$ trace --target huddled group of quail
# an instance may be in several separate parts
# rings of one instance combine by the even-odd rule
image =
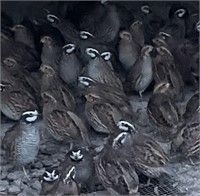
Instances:
[[[6,158],[14,164],[21,167],[33,162],[37,156],[41,143],[40,129],[36,124],[37,120],[42,120],[48,133],[57,141],[69,148],[64,161],[58,169],[51,168],[46,170],[43,177],[41,195],[78,195],[84,188],[94,190],[93,179],[95,175],[102,186],[112,195],[139,195],[140,179],[140,174],[144,175],[150,179],[173,174],[169,166],[170,158],[154,138],[149,135],[141,133],[134,121],[135,116],[128,96],[135,94],[142,103],[146,91],[151,93],[147,106],[147,114],[159,137],[164,142],[171,142],[171,153],[180,153],[184,158],[192,160],[200,155],[200,130],[199,117],[200,111],[198,86],[199,72],[199,34],[200,28],[198,8],[191,8],[179,3],[170,2],[161,13],[159,4],[142,3],[133,10],[116,2],[93,2],[93,7],[89,9],[73,24],[69,17],[65,17],[64,1],[62,11],[43,9],[42,14],[38,13],[35,18],[26,18],[19,24],[14,24],[6,14],[2,14],[1,47],[1,113],[9,119],[16,121],[15,125],[8,130],[2,140],[2,147],[5,151]],[[191,86],[194,93],[185,107],[185,112],[181,113],[177,103],[184,102],[187,86]],[[104,134],[104,145],[100,148],[90,141],[90,132],[96,132],[96,137]]]

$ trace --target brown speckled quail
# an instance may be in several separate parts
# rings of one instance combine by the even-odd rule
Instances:
[[[179,129],[172,142],[171,147],[171,151],[176,152],[180,152],[182,156],[183,157],[190,160],[193,165],[194,165],[194,158],[197,158],[199,163],[200,147],[200,123],[199,119],[200,115],[200,107],[198,107],[198,108],[193,114],[189,121],[186,121],[183,126]]]
[[[116,128],[116,123],[121,119],[123,118],[123,115],[119,108],[101,97],[96,93],[94,92],[92,92],[85,95],[85,96],[87,100],[85,106],[85,115],[88,122],[93,128],[96,132],[100,132],[109,134],[118,130]]]
[[[64,174],[68,172],[68,168],[74,166],[76,170],[76,174],[75,179],[79,186],[82,190],[91,190],[95,191],[94,183],[93,182],[95,173],[94,166],[93,156],[94,154],[92,151],[85,147],[78,147],[78,144],[66,154],[65,157],[64,161],[61,163],[61,167],[60,169],[62,172]]]
[[[161,81],[166,81],[170,83],[171,94],[171,98],[176,100],[179,99],[183,99],[184,83],[181,75],[175,65],[173,56],[169,50],[165,47],[163,46],[161,46],[156,48],[158,55],[154,58],[153,63],[154,64],[153,71],[153,77],[156,83],[163,82]]]
[[[88,136],[88,131],[85,126],[82,120],[78,116],[78,115],[62,106],[52,95],[47,92],[44,92],[42,96],[43,98],[44,103],[43,112],[43,117],[44,123],[47,129],[52,136],[54,138],[59,141],[62,141],[68,143],[72,146],[73,143],[79,143],[79,144],[84,146],[88,146],[90,143]]]
[[[141,53],[140,56],[137,60],[133,66],[129,71],[127,75],[126,82],[126,90],[129,92],[137,91],[142,99],[142,93],[145,91],[152,81],[153,77],[152,76],[153,72],[152,71],[152,59],[150,55],[150,53],[153,49],[154,48],[150,45],[146,45],[141,49]]]
[[[171,98],[161,91],[154,91],[154,93],[149,100],[147,107],[147,113],[150,120],[150,121],[160,129],[159,133],[161,137],[165,140],[166,140],[170,139],[177,130],[178,126],[181,125],[182,118],[179,110],[177,106]]]
[[[118,89],[117,90],[114,88],[102,83],[100,83],[88,77],[84,77],[83,76],[79,77],[79,85],[82,90],[84,95],[89,94],[87,93],[93,92],[97,93],[97,95],[115,105],[117,105],[120,110],[125,114],[130,117],[132,117],[133,114],[131,105],[129,101],[129,99],[124,92]]]
[[[40,69],[43,73],[42,79],[41,90],[41,96],[46,92],[48,91],[48,94],[52,94],[56,100],[57,100],[64,106],[69,110],[74,111],[76,106],[75,99],[73,95],[67,85],[68,84],[64,84],[64,82],[60,79],[58,74],[56,70],[52,67],[47,65],[42,65]]]
[[[0,88],[1,94],[1,111],[4,115],[13,120],[19,120],[23,112],[28,111],[34,109],[38,110],[39,109],[35,99],[31,94],[30,92],[25,89],[22,85],[14,85],[9,82],[3,82],[2,80]]]
[[[129,153],[126,154],[127,158],[134,166],[137,172],[141,173],[145,175],[150,178],[157,178],[163,174],[172,175],[172,171],[170,167],[167,165],[169,161],[169,158],[159,144],[152,138],[144,134],[139,133],[135,128],[135,126],[128,122],[123,120],[122,120],[117,123],[118,128],[125,133],[129,134],[129,136],[124,139],[123,145],[125,146],[126,150],[129,150]]]
[[[128,139],[126,138],[130,137],[130,133],[126,132],[120,132],[122,133],[115,134],[111,136],[110,137],[105,145],[103,149],[97,156],[95,162],[95,167],[97,176],[99,180],[111,195],[137,195],[138,192],[139,180],[137,173],[136,174],[135,169],[131,164],[127,158],[128,156],[126,145],[124,148],[124,145]]]

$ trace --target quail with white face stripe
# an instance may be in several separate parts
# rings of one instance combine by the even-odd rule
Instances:
[[[129,122],[125,121],[121,121],[117,124],[119,129],[123,131],[126,129],[130,130],[129,131],[123,132],[121,134],[126,133],[124,139],[122,138],[123,145],[126,149],[127,150],[129,149],[130,154],[126,155],[131,164],[133,164],[136,169],[136,171],[138,171],[151,178],[156,178],[163,174],[171,175],[172,174],[167,166],[169,159],[159,144],[150,137],[146,135],[136,132],[134,126]],[[120,138],[120,133],[115,139],[116,141],[118,137]],[[134,131],[132,131],[133,129],[134,127]],[[122,154],[122,152],[119,153]]]
[[[94,192],[93,178],[94,172],[93,153],[87,149],[85,148],[74,147],[65,155],[65,159],[64,160],[61,164],[61,170],[62,170],[64,175],[67,174],[70,167],[74,167],[76,171],[76,176],[75,174],[74,180],[79,184],[80,188],[92,189]]]
[[[91,57],[87,65],[86,66],[84,73],[87,77],[91,77],[93,79],[101,83],[107,84],[109,86],[117,88],[122,90],[123,88],[122,84],[119,78],[118,78],[113,70],[113,68],[103,59],[104,55],[104,53],[102,57],[100,54],[97,49],[91,48],[86,48],[86,53]],[[110,53],[105,53],[108,54]]]
[[[8,161],[12,163],[14,166],[19,167],[23,166],[23,169],[25,173],[25,175],[27,175],[24,168],[27,164],[32,163],[35,159],[37,155],[39,150],[40,140],[40,129],[38,125],[36,123],[38,120],[39,114],[37,110],[32,110],[34,111],[27,111],[23,113],[20,119],[20,121],[10,128],[8,130],[5,134],[5,135],[2,141],[2,147],[5,151],[6,152],[5,157]]]
[[[139,182],[139,179],[134,167],[129,160],[130,160],[131,155],[127,152],[130,152],[130,145],[129,144],[131,140],[129,137],[132,138],[130,132],[126,132],[122,131],[121,133],[111,135],[107,141],[103,149],[98,155],[95,161],[95,167],[97,176],[99,180],[111,195],[137,195]],[[123,184],[123,186],[120,185]]]
[[[43,196],[41,195],[46,195],[50,196],[51,195],[55,195],[55,193],[58,187],[59,182],[61,178],[61,175],[57,169],[53,168],[46,168],[45,173],[44,171],[43,177],[41,181],[41,188],[40,195]]]
[[[77,85],[78,79],[80,72],[81,67],[82,67],[81,63],[76,55],[75,50],[76,50],[76,46],[73,44],[71,43],[64,46],[63,47],[63,51],[60,63],[59,64],[59,72],[60,76],[63,80],[64,81],[70,86],[68,87],[76,87]]]

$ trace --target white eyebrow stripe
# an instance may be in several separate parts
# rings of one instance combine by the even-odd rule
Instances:
[[[58,20],[59,21],[61,20],[56,16],[52,14],[47,14],[47,20],[51,21],[49,22],[54,22],[51,20],[53,19],[49,17],[53,17],[53,18]]]
[[[69,43],[71,44],[67,44],[62,47],[64,49],[69,46],[74,47],[75,47],[75,44]]]
[[[86,52],[89,52],[87,51],[92,50],[94,52],[98,53],[99,54],[98,50],[97,50],[93,48],[86,48]]]
[[[37,110],[33,110],[35,111],[28,111],[23,113],[22,115],[24,115],[32,113],[34,115],[38,115],[39,114]]]
[[[86,80],[90,80],[88,81],[94,82],[94,80],[92,78],[83,76],[80,76],[78,79],[80,82]]]
[[[133,129],[135,130],[135,126],[130,123],[126,121],[119,121],[117,124],[118,127],[123,125],[120,125],[123,123],[127,125]]]
[[[119,134],[113,141],[112,147],[113,146],[115,146],[119,139],[124,136],[128,135],[128,132],[123,132]]]
[[[89,32],[85,31],[80,31],[80,35],[83,36],[85,36],[82,34],[86,34],[91,36],[94,37],[94,35]]]

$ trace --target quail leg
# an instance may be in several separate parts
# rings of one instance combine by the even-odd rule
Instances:
[[[23,167],[23,171],[25,175],[25,176],[29,181],[30,179],[26,171],[24,165]]]

